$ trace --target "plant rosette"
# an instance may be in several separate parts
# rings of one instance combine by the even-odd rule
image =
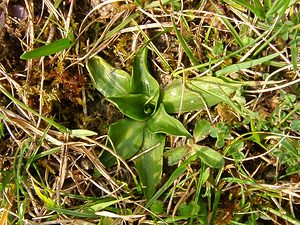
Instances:
[[[98,55],[88,60],[87,65],[88,70],[95,87],[106,99],[114,104],[126,117],[113,124],[109,128],[107,145],[114,150],[116,154],[124,160],[129,159],[138,154],[139,156],[134,159],[136,168],[143,186],[145,187],[144,192],[147,199],[151,198],[155,192],[157,187],[161,180],[163,165],[163,154],[165,143],[166,135],[171,135],[192,138],[192,136],[186,129],[181,122],[168,114],[169,113],[187,112],[193,110],[202,110],[227,99],[229,95],[238,89],[240,85],[235,83],[229,84],[221,79],[213,77],[192,78],[184,82],[182,79],[178,79],[169,84],[161,93],[159,85],[149,72],[147,64],[147,47],[139,51],[135,57],[131,77],[127,72],[114,68]],[[107,167],[113,166],[117,161],[116,157],[107,151],[104,151],[100,159],[103,164]],[[200,154],[200,158],[208,156],[211,154]],[[200,148],[201,151],[208,148]],[[199,149],[195,144],[195,149]]]

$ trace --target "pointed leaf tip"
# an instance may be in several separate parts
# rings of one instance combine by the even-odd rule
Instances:
[[[163,104],[160,104],[159,108],[158,109],[152,117],[147,121],[147,125],[148,129],[151,133],[163,133],[171,135],[180,136],[191,137],[191,135],[186,129],[180,121],[169,115],[166,112]]]
[[[122,96],[126,95],[130,93],[130,75],[126,72],[122,70],[113,68],[110,64],[108,64],[105,60],[98,56],[95,56],[87,61],[87,68],[90,76],[97,90],[102,93],[106,97],[115,97]]]

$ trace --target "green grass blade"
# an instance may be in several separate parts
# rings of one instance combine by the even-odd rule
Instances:
[[[22,185],[24,178],[25,180],[22,167],[25,160],[25,154],[30,148],[30,142],[32,141],[30,137],[29,139],[25,140],[16,152],[14,160],[14,176],[16,188],[16,199],[18,208],[19,224],[23,224],[24,217],[26,205],[27,205],[27,194]]]
[[[192,70],[198,69],[200,68],[207,67],[220,62],[221,61],[232,57],[236,57],[236,55],[242,52],[248,48],[251,47],[263,38],[268,32],[266,30],[264,33],[248,44],[234,52],[231,53],[219,59],[218,59],[208,62],[195,66],[187,68],[177,71],[174,73],[173,74],[174,77],[178,77],[179,75],[180,74],[188,72]],[[287,65],[279,62],[277,63],[281,65],[278,67],[282,67]]]
[[[187,165],[191,163],[197,159],[198,157],[197,153],[189,158],[177,168],[176,169],[169,178],[166,182],[153,196],[147,203],[145,206],[147,208],[149,208],[153,203],[156,200],[169,188],[178,177],[182,175],[187,168]]]
[[[145,32],[141,29],[140,28],[138,24],[133,20],[132,19],[133,24],[138,28],[145,40],[144,42],[144,46],[149,45],[151,50],[156,54],[161,61],[165,68],[169,71],[173,72],[173,70],[171,66],[169,64],[167,60],[163,56],[157,48],[152,41]]]
[[[110,206],[118,203],[126,199],[131,198],[129,197],[125,198],[119,199],[114,200],[106,201],[101,200],[103,201],[93,203],[92,205],[88,207],[90,209],[95,212],[99,212],[99,211],[104,209]]]
[[[268,12],[266,14],[266,18],[267,18],[272,15],[274,15],[277,11],[278,13],[281,8],[282,10],[282,11],[289,6],[290,0],[276,0],[272,5]]]
[[[132,22],[133,19],[137,18],[140,14],[138,13],[134,13],[129,16],[113,29],[106,34],[103,40],[107,40],[108,39],[119,32],[122,29],[129,23]]]
[[[239,71],[243,69],[246,69],[271,60],[271,59],[275,58],[281,54],[283,53],[281,52],[277,53],[275,53],[271,55],[263,57],[258,59],[245,62],[238,64],[234,64],[224,68],[216,72],[215,74],[217,77],[231,73],[233,73]]]
[[[265,11],[263,6],[260,1],[261,0],[253,0],[255,7],[258,12],[257,16],[260,17],[258,16],[262,16],[261,20],[262,19],[264,18],[264,13],[265,15],[264,11]]]
[[[68,38],[64,38],[59,40],[58,40],[51,43],[38,48],[22,54],[20,58],[26,60],[39,58],[45,56],[51,55],[57,53],[66,49],[72,46],[73,42]]]
[[[216,215],[218,206],[220,201],[221,193],[221,191],[219,190],[215,192],[215,196],[213,204],[213,206],[212,210],[209,224],[211,225],[215,224],[213,223]]]
[[[89,213],[87,212],[81,212],[74,210],[69,209],[65,209],[61,208],[48,206],[48,209],[55,211],[62,214],[76,217],[81,218],[99,218],[100,216],[95,214],[94,212]]]
[[[264,18],[264,10],[261,4],[258,0],[254,0],[254,4],[256,5],[252,5],[249,1],[243,0],[233,0],[237,3],[241,5],[246,7],[247,8],[258,17],[258,18],[263,20]]]
[[[44,131],[43,134],[38,142],[38,145],[37,145],[27,161],[25,166],[24,169],[26,172],[29,169],[30,165],[34,162],[35,156],[36,156],[39,149],[40,149],[41,145],[45,138],[51,126],[51,125],[48,124],[48,125]]]
[[[298,56],[299,58],[298,51],[297,43],[296,41],[292,41],[290,44],[291,52],[291,59],[293,67],[293,70],[296,72],[298,68],[297,64],[298,62]],[[298,30],[295,30],[293,34],[292,33],[293,37],[292,40],[296,40],[298,34]]]
[[[272,4],[272,0],[264,0],[264,5],[265,9],[269,9],[268,10],[271,8]]]
[[[55,147],[48,150],[44,151],[41,151],[43,152],[37,154],[33,157],[32,162],[33,162],[39,159],[49,155],[54,154],[60,151],[61,149],[61,147]],[[29,164],[28,162],[27,164]]]
[[[199,65],[199,63],[196,58],[195,58],[193,53],[187,44],[180,32],[177,28],[177,24],[176,26],[174,19],[172,19],[173,28],[178,39],[182,46],[184,50],[191,62],[194,66],[197,65]]]
[[[270,43],[272,42],[270,41],[273,41],[281,31],[283,29],[281,29],[282,27],[279,29],[266,41],[255,51],[253,55],[254,57],[258,54]]]
[[[285,220],[294,225],[300,225],[300,220],[299,220],[295,218],[293,218],[290,216],[285,212],[281,212],[272,208],[266,207],[262,207],[262,210],[269,212]]]
[[[239,47],[243,47],[244,45],[241,38],[240,37],[238,33],[235,29],[227,19],[223,17],[220,17],[230,31],[232,35],[235,38],[236,42],[241,46]],[[211,1],[212,4],[214,8],[218,14],[223,15],[220,9]]]

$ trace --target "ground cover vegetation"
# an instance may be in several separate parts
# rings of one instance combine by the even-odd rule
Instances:
[[[190,224],[213,225],[240,224],[300,224],[300,88],[299,65],[300,27],[299,2],[295,0],[225,0],[221,1],[203,0],[159,0],[155,1],[139,0],[43,0],[5,0],[0,5],[0,224]]]

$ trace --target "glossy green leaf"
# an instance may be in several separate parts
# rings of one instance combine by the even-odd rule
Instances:
[[[147,114],[147,103],[146,105],[147,98],[146,96],[139,94],[130,94],[128,95],[116,97],[109,97],[108,100],[114,103],[119,109],[123,114],[135,120],[142,121],[146,119],[148,115]],[[150,105],[149,107],[150,111],[152,110]]]
[[[192,78],[187,80],[184,85],[182,79],[178,79],[169,84],[165,89],[163,97],[163,101],[165,108],[168,113],[172,113],[185,112],[195,110],[202,110],[208,107],[218,104],[219,102],[226,101],[229,95],[238,89],[242,85],[235,83],[229,83],[219,78],[206,76],[208,77]]]
[[[182,123],[173,117],[167,114],[166,112],[163,104],[160,104],[159,108],[158,109],[155,113],[147,122],[147,126],[148,130],[152,133],[164,133],[169,135],[182,136],[191,137],[190,133],[186,130]]]
[[[143,142],[143,132],[145,125],[145,123],[126,118],[119,121],[113,124],[109,128],[108,135],[113,144],[114,148],[119,156],[125,160],[131,157],[136,154],[141,147]],[[100,161],[107,167],[113,166],[116,162],[115,157],[108,152],[106,150],[101,156]],[[110,146],[110,142],[108,142],[108,146]]]
[[[103,59],[100,56],[96,56],[88,60],[87,64],[87,68],[90,76],[97,90],[102,93],[106,97],[113,97],[122,96],[126,95],[130,93],[130,75],[124,71],[114,68]]]
[[[199,120],[196,124],[194,130],[193,136],[195,140],[196,144],[199,140],[200,141],[206,138],[209,134],[211,127],[211,123],[209,121],[205,120]]]
[[[206,146],[201,146],[196,144],[194,145],[193,146],[194,150],[198,153],[197,154],[203,162],[212,168],[220,169],[225,163],[225,161],[221,154],[215,150]]]
[[[144,139],[142,147],[141,152],[147,152],[143,154],[135,160],[136,168],[138,172],[140,179],[142,183],[145,188],[144,190],[147,200],[151,198],[155,192],[157,187],[161,180],[163,165],[163,152],[165,144],[165,134],[150,134],[145,128],[144,135]]]
[[[24,53],[20,56],[21,59],[25,59],[26,60],[39,58],[45,56],[51,55],[57,53],[66,49],[72,46],[73,42],[68,38],[64,38],[53,42],[51,43],[38,48]]]
[[[156,109],[159,96],[159,85],[155,79],[153,78],[148,69],[147,62],[147,55],[148,51],[147,48],[145,48],[137,54],[134,60],[132,77],[131,78],[131,89],[132,93],[137,94],[142,94],[148,96],[149,100],[150,103],[155,106],[154,111]]]

